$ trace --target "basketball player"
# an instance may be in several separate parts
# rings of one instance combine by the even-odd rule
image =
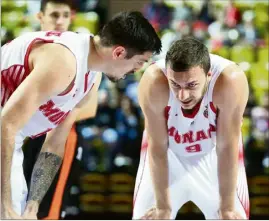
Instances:
[[[139,101],[145,117],[145,135],[142,146],[140,163],[136,181],[134,197],[134,204],[133,219],[174,219],[182,205],[189,201],[194,202],[204,214],[206,219],[244,219],[248,217],[249,209],[249,203],[247,183],[243,159],[242,139],[240,131],[241,122],[248,98],[248,84],[244,72],[233,62],[208,52],[207,48],[200,42],[192,38],[184,38],[173,43],[168,52],[165,60],[161,60],[148,67],[140,81],[139,90]]]
[[[41,30],[46,31],[50,30],[61,31],[66,31],[68,30],[71,23],[72,15],[72,5],[70,0],[41,0],[40,11],[37,15],[39,22],[40,22]]]
[[[40,6],[40,11],[37,15],[40,25],[42,31],[48,31],[52,30],[59,31],[66,31],[69,29],[73,15],[72,14],[72,5],[70,0],[42,0]],[[46,134],[45,134],[34,139],[28,138],[24,143],[22,148],[24,156],[23,165],[24,174],[28,189],[30,188],[31,178],[33,169],[46,137]],[[63,162],[61,167],[55,177],[50,188],[54,190],[57,195],[61,191],[58,186],[58,183],[64,182],[62,179],[60,182],[56,177],[60,177],[65,180],[67,180],[69,173],[69,168],[70,168],[76,153],[76,146],[71,146],[66,144],[65,151],[63,158]],[[84,105],[77,117],[76,121],[77,121],[93,117],[95,116],[97,109],[97,96],[93,96]],[[38,218],[43,218],[48,216],[52,210],[52,206],[51,204],[54,197],[49,190],[41,204],[40,203],[39,209]],[[76,135],[75,130],[75,123],[73,129],[67,137],[72,137],[73,133]],[[57,219],[56,214],[54,219]],[[100,84],[97,81],[96,84]],[[55,211],[54,207],[53,211]]]
[[[116,81],[124,78],[126,74],[132,73],[139,68],[155,53],[159,53],[161,49],[161,42],[153,28],[140,12],[122,12],[116,16],[104,26],[99,35],[95,36],[70,32],[35,32],[26,34],[17,38],[8,44],[2,47],[1,78],[2,82],[1,104],[2,108],[1,118],[2,122],[1,137],[2,152],[1,157],[2,176],[1,183],[1,190],[2,218],[8,219],[35,218],[38,207],[53,179],[61,163],[64,152],[64,147],[67,135],[80,109],[86,101],[97,94],[98,85],[96,83],[101,76],[100,72],[104,72],[109,79]],[[23,154],[21,148],[24,137],[36,137],[48,133],[33,172],[28,199],[28,193],[22,169]]]

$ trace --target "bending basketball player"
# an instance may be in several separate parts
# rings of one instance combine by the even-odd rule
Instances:
[[[149,22],[138,12],[123,12],[114,17],[101,31],[99,36],[94,36],[87,34],[79,34],[71,32],[57,32],[53,31],[29,33],[17,38],[2,48],[1,77],[2,83],[1,104],[2,108],[1,117],[2,122],[1,135],[1,165],[2,169],[1,190],[2,218],[6,219],[35,218],[38,207],[61,164],[67,135],[80,110],[91,96],[96,96],[98,87],[96,83],[103,71],[112,82],[123,78],[126,74],[131,73],[138,69],[155,53],[159,53],[161,49],[161,42]],[[24,138],[28,136],[33,138],[48,133],[33,172],[29,197],[23,173],[22,166],[23,156],[21,148]],[[27,216],[22,214],[32,214]]]
[[[68,0],[41,0],[40,5],[40,11],[37,15],[41,27],[41,31],[67,31],[71,25],[72,15],[72,2]],[[58,219],[59,216],[55,215],[60,213],[60,211],[56,212],[55,205],[53,206],[54,198],[63,198],[62,192],[60,189],[59,185],[64,182],[63,179],[67,180],[71,166],[76,159],[75,159],[77,148],[76,146],[70,146],[68,141],[65,146],[65,152],[62,160],[62,164],[57,173],[52,184],[44,197],[43,202],[39,205],[38,218],[41,219],[46,218]],[[46,133],[45,135],[40,136],[35,139],[30,138],[24,141],[24,144],[22,148],[24,157],[23,164],[24,174],[28,189],[30,191],[30,186],[32,174],[33,169],[46,137]],[[76,121],[90,118],[95,116],[97,109],[97,96],[92,94],[90,99],[83,106],[77,116]],[[69,134],[67,140],[72,138],[76,133],[75,130],[76,125],[74,124],[72,128],[74,129]],[[95,84],[99,85],[101,74],[99,78],[95,83]],[[54,190],[50,192],[51,188]]]
[[[244,111],[248,98],[248,83],[244,72],[233,62],[209,53],[206,47],[198,41],[192,38],[187,38],[174,42],[166,55],[166,60],[161,60],[148,67],[140,81],[139,90],[139,101],[145,117],[145,135],[142,146],[140,163],[136,181],[134,197],[134,208],[133,219],[174,219],[182,205],[189,201],[194,202],[204,214],[206,219],[246,219],[249,214],[249,198],[243,156],[242,139],[240,129]]]

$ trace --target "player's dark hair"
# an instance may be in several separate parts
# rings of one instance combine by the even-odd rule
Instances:
[[[48,3],[63,4],[68,5],[72,10],[73,3],[72,5],[72,0],[41,0],[40,11],[42,11],[44,14],[47,5]]]
[[[166,65],[169,64],[171,69],[176,72],[181,72],[186,71],[193,67],[198,66],[199,66],[203,69],[206,74],[209,72],[210,68],[210,58],[208,50],[206,46],[202,43],[196,39],[192,37],[187,37],[180,40],[175,41],[171,46],[168,51],[166,57]]]
[[[114,16],[102,29],[99,34],[101,40],[101,44],[106,47],[117,45],[124,46],[127,50],[127,60],[137,54],[142,54],[147,51],[152,52],[156,54],[159,54],[161,50],[161,42],[159,38],[154,29],[146,18],[140,12],[136,11],[129,12],[122,12]]]

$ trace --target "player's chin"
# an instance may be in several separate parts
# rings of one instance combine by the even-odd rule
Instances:
[[[111,74],[107,73],[105,73],[105,76],[112,82],[116,83],[119,79]]]
[[[187,104],[181,103],[182,108],[187,110],[191,110],[192,109],[195,107],[195,103],[193,102],[191,102]]]

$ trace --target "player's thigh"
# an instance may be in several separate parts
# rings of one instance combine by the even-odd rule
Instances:
[[[147,154],[146,154],[140,158],[140,164],[138,174],[136,180],[136,186],[134,196],[134,200],[133,219],[138,219],[144,215],[147,211],[156,205],[154,195],[154,189],[150,172],[149,163]],[[172,208],[172,217],[170,218],[175,218],[178,210],[187,200],[187,193],[186,188],[188,185],[184,172],[185,172],[184,168],[178,160],[170,149],[168,149],[169,184],[170,201]]]
[[[211,153],[202,158],[195,164],[194,168],[190,174],[189,172],[190,180],[191,196],[191,200],[195,203],[204,214],[206,219],[219,219],[218,211],[220,206],[219,188],[217,170],[217,158],[213,150]],[[237,191],[234,197],[235,201],[235,210],[240,213],[245,218],[249,207],[244,206],[248,201],[248,193],[247,188],[246,177],[244,173],[244,168],[241,168],[242,172],[239,172],[238,178]],[[242,190],[241,192],[238,190]]]

